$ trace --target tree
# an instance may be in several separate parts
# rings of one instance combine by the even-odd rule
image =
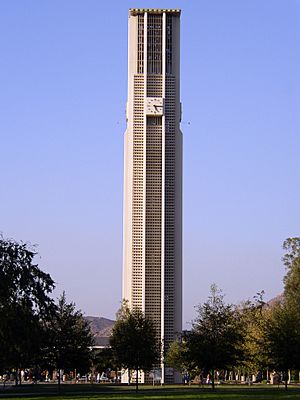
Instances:
[[[299,360],[300,352],[300,237],[296,237],[286,239],[283,244],[283,248],[286,252],[282,259],[287,271],[284,280],[284,296],[283,301],[277,303],[271,311],[269,321],[265,324],[264,335],[265,351],[268,356],[270,365],[274,368],[284,372],[285,387],[287,390],[288,370],[293,368],[300,369],[300,364]]]
[[[188,349],[187,342],[183,336],[180,341],[174,341],[170,346],[167,352],[165,360],[166,364],[170,366],[176,370],[184,374],[188,373],[191,379],[195,378],[200,372],[200,371],[192,360],[188,357]]]
[[[211,285],[211,294],[206,302],[202,305],[198,306],[198,316],[193,325],[192,331],[186,336],[188,351],[188,357],[190,361],[200,369],[204,369],[211,374],[212,380],[212,388],[215,389],[214,380],[215,370],[231,367],[237,364],[242,359],[243,331],[239,318],[239,313],[234,309],[232,305],[226,305],[221,291],[217,289],[216,285]]]
[[[93,344],[93,338],[88,324],[84,319],[80,310],[76,310],[74,303],[67,303],[65,291],[58,300],[56,312],[52,316],[52,317],[45,327],[45,331],[46,337],[44,350],[45,358],[45,363],[49,366],[55,367],[58,371],[58,383],[60,386],[60,370],[65,370],[70,371],[75,369],[86,372],[90,368],[92,358],[91,347]]]
[[[267,324],[265,324],[264,335],[264,339],[265,351],[268,356],[269,365],[275,369],[284,372],[285,388],[287,391],[288,370],[293,368],[298,369],[300,368],[300,332],[299,328],[300,324],[298,311],[297,313],[291,308],[289,308],[284,304],[279,303],[274,306],[270,317]]]
[[[283,258],[283,262],[287,270],[287,272],[284,278],[284,292],[285,302],[289,304],[289,306],[299,310],[300,315],[300,238],[298,237],[286,239],[283,244],[283,248],[286,252]]]
[[[38,265],[33,262],[37,254],[33,247],[25,243],[18,243],[12,240],[6,240],[0,236],[0,354],[2,361],[2,368],[14,368],[16,371],[16,385],[18,382],[18,371],[22,366],[26,365],[27,367],[36,362],[40,349],[40,321],[49,317],[53,313],[54,307],[53,301],[50,297],[50,294],[54,288],[54,282],[50,275],[40,270]]]
[[[243,344],[244,356],[239,366],[237,366],[247,370],[249,375],[256,373],[258,371],[268,367],[267,361],[267,357],[264,350],[264,328],[267,323],[268,317],[270,313],[269,307],[266,304],[263,299],[263,291],[254,296],[254,301],[249,300],[243,303],[239,308],[240,320],[244,328],[244,339]]]
[[[142,312],[138,309],[130,310],[124,303],[117,316],[117,320],[112,331],[110,342],[113,351],[118,364],[120,364],[123,368],[136,371],[136,391],[138,391],[138,378],[139,370],[147,371],[151,370],[154,364],[159,362],[160,356],[160,346],[157,337],[156,331],[153,323],[150,319],[146,318]]]
[[[117,360],[115,358],[114,353],[111,347],[105,347],[107,348],[98,349],[93,352],[93,368],[97,370],[99,372],[104,372],[106,373],[114,370],[116,378],[117,383],[118,371],[120,369],[120,365],[117,364]]]
[[[186,343],[177,341],[176,341],[172,343],[171,344],[167,352],[165,360],[166,364],[169,365],[176,370],[182,372],[180,373],[187,371],[188,369],[188,364],[186,359],[186,355],[187,351]]]

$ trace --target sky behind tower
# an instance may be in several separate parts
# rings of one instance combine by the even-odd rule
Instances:
[[[86,314],[113,318],[121,300],[123,171],[123,137],[125,129],[125,106],[127,95],[127,16],[129,7],[181,8],[181,100],[183,105],[184,171],[184,324],[194,317],[194,305],[205,300],[213,282],[223,289],[228,301],[236,302],[253,296],[264,288],[267,300],[281,292],[284,269],[281,260],[283,239],[299,235],[300,219],[299,197],[300,145],[300,0],[229,0],[123,1],[73,0],[1,0],[0,5],[0,133],[1,137],[0,228],[4,236],[38,244],[40,267],[51,274],[57,284],[56,296],[65,289],[69,300],[73,300]]]

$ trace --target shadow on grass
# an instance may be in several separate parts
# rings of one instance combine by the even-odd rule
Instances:
[[[130,400],[134,399],[153,400],[160,399],[173,400],[192,400],[196,399],[211,400],[274,400],[280,399],[293,400],[300,399],[300,387],[294,386],[289,388],[286,393],[284,387],[262,386],[251,387],[226,385],[219,387],[213,392],[210,388],[193,386],[189,387],[179,386],[165,386],[163,387],[141,386],[138,394],[135,393],[135,387],[126,385],[108,385],[102,384],[98,385],[86,384],[65,384],[61,385],[61,392],[58,394],[58,386],[54,384],[38,384],[36,385],[23,385],[20,387],[13,387],[0,390],[0,398],[8,398],[12,400],[22,397],[27,399],[42,400],[52,397],[60,400],[73,398],[77,400],[98,400],[115,399]]]

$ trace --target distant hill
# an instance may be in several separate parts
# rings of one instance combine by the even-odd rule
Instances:
[[[85,316],[84,319],[89,323],[91,330],[92,334],[94,335],[95,345],[104,346],[108,345],[110,335],[113,327],[115,323],[115,321],[106,318],[100,317],[89,316]]]
[[[103,317],[85,316],[84,315],[84,319],[90,324],[91,331],[94,336],[95,341],[95,345],[102,346],[106,346],[109,342],[109,338],[111,334],[115,321]],[[284,294],[280,294],[265,303],[271,307],[272,307],[278,302],[283,302],[284,298]]]

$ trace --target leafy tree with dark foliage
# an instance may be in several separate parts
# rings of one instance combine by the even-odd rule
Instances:
[[[278,371],[284,372],[285,389],[287,390],[288,374],[288,369],[300,369],[300,237],[295,237],[286,239],[283,244],[283,248],[286,252],[283,257],[283,262],[287,270],[284,280],[284,296],[283,300],[278,302],[273,308],[270,313],[270,317],[265,326],[264,337],[265,351],[269,358],[269,364]]]
[[[236,365],[242,357],[243,330],[239,318],[239,314],[232,305],[226,305],[224,302],[224,297],[214,284],[211,288],[211,294],[206,302],[198,307],[198,316],[193,325],[192,331],[186,337],[186,341],[188,349],[188,357],[191,363],[198,367],[200,371],[202,369],[210,373],[212,381],[212,387],[214,391],[215,385],[214,376],[216,370],[223,369]]]
[[[35,250],[29,245],[25,243],[20,243],[0,237],[0,357],[3,368],[14,368],[16,371],[16,384],[18,384],[18,372],[24,366],[28,367],[36,364],[39,357],[40,347],[40,320],[46,320],[54,312],[54,304],[50,294],[54,288],[54,282],[50,275],[40,270],[34,259],[37,254]]]
[[[108,347],[99,349],[93,351],[93,366],[94,370],[96,370],[101,373],[106,373],[112,371],[116,372],[115,373],[116,381],[117,383],[118,372],[121,368],[122,367],[118,364],[113,351],[111,347]]]
[[[87,372],[91,366],[92,356],[91,347],[93,344],[93,337],[89,325],[84,319],[80,310],[76,310],[74,303],[67,303],[66,296],[64,292],[58,300],[56,312],[51,317],[45,328],[46,333],[44,350],[44,361],[47,367],[55,367],[58,371],[58,383],[60,386],[60,369],[70,371],[75,369],[82,372]]]
[[[144,316],[144,314],[138,309],[130,310],[125,303],[123,305],[117,316],[117,320],[112,331],[110,342],[113,351],[118,364],[124,368],[129,370],[135,370],[136,374],[136,391],[138,391],[138,378],[139,370],[148,371],[152,369],[153,365],[159,362],[160,356],[160,344],[157,338],[156,330],[152,321]]]
[[[269,366],[272,366],[275,370],[284,372],[285,389],[287,390],[288,376],[288,369],[300,369],[300,326],[299,315],[294,310],[289,308],[284,304],[277,303],[273,308],[265,326],[264,341],[265,352],[269,359]]]

